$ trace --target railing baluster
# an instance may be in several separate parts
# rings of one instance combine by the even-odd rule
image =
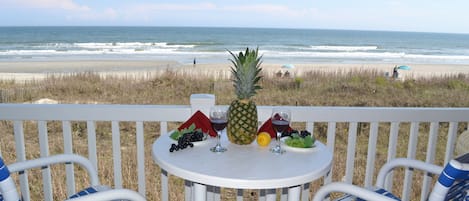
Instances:
[[[164,134],[167,134],[168,132],[168,123],[167,121],[164,121],[160,122],[160,136]]]
[[[439,123],[437,122],[431,122],[430,125],[429,137],[428,142],[427,149],[426,162],[429,163],[434,163],[438,133]],[[420,200],[422,201],[426,200],[429,193],[431,187],[432,177],[427,175],[428,174],[424,173],[422,185],[421,194]]]
[[[328,122],[327,135],[327,146],[330,150],[333,154],[334,153],[335,145],[336,124],[336,123],[337,122]],[[333,169],[332,171],[332,167],[328,175],[326,177],[325,175],[324,184],[326,184],[331,183],[332,179]]]
[[[168,172],[163,169],[161,169],[160,179],[161,181],[161,201],[167,201],[169,200],[169,196],[168,179]]]
[[[416,150],[418,138],[419,130],[419,122],[412,122],[411,125],[409,139],[408,149],[407,158],[414,159],[415,159]],[[410,195],[412,188],[411,189],[412,178],[412,174],[413,176],[412,170],[408,169],[405,170],[404,184],[402,196],[402,200],[409,200]]]
[[[24,132],[23,125],[23,121],[14,121],[14,130],[16,145],[16,161],[20,162],[21,161],[25,161],[26,159],[25,149]],[[23,198],[24,201],[29,201],[30,199],[29,183],[27,175],[27,171],[25,171],[19,173],[19,180],[21,188],[21,194]]]
[[[115,188],[122,188],[122,172],[121,163],[121,151],[120,146],[121,148],[120,133],[119,122],[117,121],[112,121],[111,125],[112,129],[112,141],[113,157],[114,177],[114,182]]]
[[[356,143],[357,131],[358,123],[356,122],[350,122],[349,127],[348,137],[347,150],[347,157],[345,175],[345,182],[348,183],[352,183],[353,179],[355,152],[356,154]]]
[[[445,155],[444,162],[444,164],[447,164],[453,157],[454,150],[457,137],[457,129],[458,123],[456,122],[450,122],[449,125],[448,136]]]
[[[308,131],[314,136],[314,122],[306,122],[306,128],[304,128]]]
[[[72,132],[71,125],[70,121],[62,121],[63,133],[64,139],[63,137],[64,143],[64,153],[67,154],[72,154],[73,152]],[[73,164],[66,164],[66,173],[67,191],[69,197],[75,193],[75,178]]]
[[[47,122],[45,121],[38,121],[39,146],[40,148],[40,156],[43,157],[49,156],[49,148],[48,139]],[[50,167],[43,167],[41,171],[42,171],[43,185],[44,200],[50,201],[54,200],[53,199],[51,172]]]
[[[97,150],[96,139],[96,133],[95,122],[93,121],[87,121],[87,126],[88,144],[88,157],[89,159],[95,167],[96,170],[98,170]]]
[[[139,121],[137,122],[136,123],[136,134],[137,154],[138,184],[138,191],[141,195],[145,195],[146,193],[146,184],[145,186],[146,181],[145,172],[146,174],[145,168],[145,164],[144,133],[144,129],[143,122]]]
[[[364,185],[366,187],[372,186],[374,171],[375,164],[376,150],[376,146],[378,134],[378,122],[371,122],[370,129],[367,157],[366,170]]]
[[[390,128],[389,139],[388,153],[387,162],[388,162],[395,158],[396,154],[396,149],[398,142],[399,126],[399,122],[391,122]],[[387,189],[392,189],[393,187],[393,182],[392,180],[393,176],[393,172],[390,172],[387,176],[385,187]]]
[[[306,201],[310,199],[310,195],[309,193],[310,189],[310,185],[311,184],[307,183],[302,186],[302,198],[301,196],[302,201]],[[312,136],[316,136],[314,134],[314,122],[309,122],[309,120],[306,124],[305,129],[310,132]]]

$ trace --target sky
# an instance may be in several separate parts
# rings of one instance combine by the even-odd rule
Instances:
[[[469,0],[453,0],[449,1],[439,0],[326,0],[202,0],[0,0],[0,26],[187,26],[220,27],[258,27],[281,28],[332,29],[404,31],[458,33],[469,33],[469,26],[467,22],[469,18]]]

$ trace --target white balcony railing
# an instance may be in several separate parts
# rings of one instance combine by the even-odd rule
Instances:
[[[311,132],[335,152],[333,169],[329,177],[324,179],[326,183],[337,180],[369,186],[373,184],[377,170],[385,162],[396,157],[416,158],[440,165],[453,158],[453,152],[457,137],[469,121],[469,108],[395,108],[373,107],[330,107],[286,106],[292,110],[292,121],[297,129],[305,129]],[[14,125],[11,133],[1,131],[1,137],[14,134],[15,150],[0,150],[2,155],[13,151],[17,161],[26,160],[28,151],[26,144],[32,144],[31,139],[25,139],[24,125],[31,122],[37,123],[37,141],[35,146],[39,147],[39,156],[45,156],[51,153],[49,142],[54,136],[49,136],[48,125],[52,122],[60,122],[62,126],[63,153],[74,153],[76,149],[73,140],[76,134],[73,123],[82,122],[86,125],[87,147],[87,156],[99,170],[103,168],[98,166],[98,153],[102,152],[97,148],[97,122],[110,122],[111,126],[112,155],[112,159],[113,181],[111,185],[118,188],[123,187],[123,183],[127,178],[123,178],[121,148],[121,122],[135,122],[135,129],[131,131],[136,144],[135,157],[137,162],[136,169],[132,169],[137,177],[139,192],[144,195],[152,194],[155,189],[149,191],[146,186],[147,182],[153,175],[147,175],[145,161],[152,161],[151,155],[144,153],[149,148],[148,135],[156,134],[146,132],[145,126],[147,122],[155,122],[160,127],[157,135],[166,133],[170,127],[186,120],[197,110],[207,111],[209,107],[215,103],[215,96],[208,94],[193,94],[191,98],[191,105],[99,105],[57,104],[49,105],[27,104],[0,104],[0,121]],[[401,194],[404,200],[424,199],[412,197],[412,192],[417,190],[412,186],[413,174],[412,170],[405,170]],[[42,177],[44,185],[44,200],[53,200],[51,174],[49,168],[43,168]],[[19,176],[21,190],[24,200],[30,200],[28,176],[24,174]],[[74,167],[67,167],[67,194],[75,193]],[[269,118],[273,106],[258,106],[259,123]],[[417,194],[425,195],[431,187],[431,178],[424,175]],[[307,201],[309,193],[302,197]],[[392,180],[387,184],[392,186]],[[160,196],[153,196],[158,200]]]

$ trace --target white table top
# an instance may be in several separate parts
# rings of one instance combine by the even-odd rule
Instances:
[[[256,141],[249,145],[238,145],[229,143],[224,132],[221,145],[227,147],[228,151],[221,153],[213,153],[208,149],[216,144],[216,139],[212,138],[198,144],[191,148],[189,147],[183,150],[169,152],[172,143],[177,143],[167,135],[160,136],[154,143],[152,147],[152,154],[155,161],[160,167],[169,173],[187,180],[203,184],[230,188],[247,189],[271,189],[295,186],[305,184],[324,176],[330,170],[333,156],[330,150],[323,144],[317,141],[315,142],[316,147],[306,151],[292,150],[296,148],[286,148],[287,152],[281,155],[274,154],[269,151],[270,146],[266,147],[261,147],[257,145]],[[271,145],[276,142],[273,138]]]

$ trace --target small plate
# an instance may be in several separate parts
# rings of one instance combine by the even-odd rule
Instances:
[[[308,148],[293,147],[286,144],[285,141],[285,140],[290,137],[283,137],[282,139],[281,137],[282,147],[286,149],[286,150],[290,150],[300,152],[311,152],[315,150],[316,150],[316,140],[313,144],[312,147]]]
[[[194,145],[194,146],[198,146],[206,143],[210,140],[208,140],[209,136],[207,133],[204,133],[204,137],[202,141],[192,142]],[[174,131],[172,132],[167,136],[174,142],[177,143],[177,140],[176,140],[172,138],[171,137],[171,133],[172,135]]]

